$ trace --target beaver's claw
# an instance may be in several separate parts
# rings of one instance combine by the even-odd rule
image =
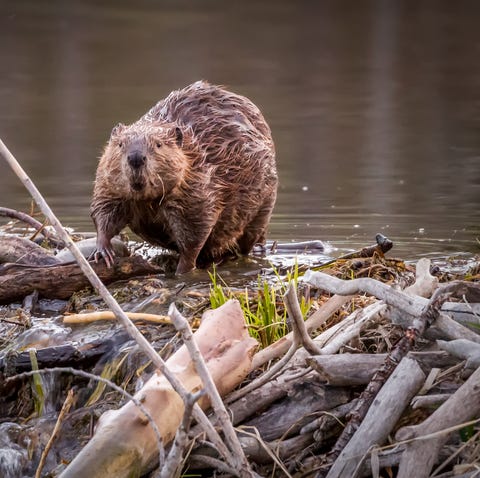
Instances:
[[[102,257],[104,259],[106,264],[108,268],[112,267],[114,263],[115,253],[110,241],[97,240],[97,247],[93,254],[93,258],[97,264]]]

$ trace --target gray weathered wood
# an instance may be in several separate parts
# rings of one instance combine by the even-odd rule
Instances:
[[[357,469],[372,446],[377,444],[381,445],[386,439],[411,399],[422,385],[425,379],[425,375],[416,361],[405,356],[382,388],[370,408],[362,423],[350,441],[336,460],[328,473],[327,478],[354,477]]]
[[[395,438],[399,441],[408,440],[432,434],[464,423],[480,415],[480,369],[479,367],[456,392],[432,414],[419,425],[403,427],[396,434]],[[424,478],[428,477],[438,455],[440,449],[453,431],[449,433],[443,433],[438,436],[431,437],[427,440],[416,440],[407,444],[399,468],[397,478],[409,478],[413,476],[417,478]]]

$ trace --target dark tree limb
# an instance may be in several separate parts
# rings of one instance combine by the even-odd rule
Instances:
[[[16,300],[21,300],[26,296],[37,290],[40,296],[48,298],[67,299],[74,293],[90,285],[90,282],[76,263],[48,266],[32,266],[12,264],[3,264],[0,268],[0,303],[10,303]],[[107,284],[114,281],[126,279],[136,276],[162,273],[163,269],[154,266],[138,255],[126,258],[117,258],[112,268],[108,268],[103,261],[98,263],[91,263],[92,267],[103,283]]]
[[[379,233],[375,236],[376,244],[362,248],[362,249],[348,253],[337,258],[322,264],[322,267],[332,264],[339,260],[343,260],[355,258],[363,258],[372,257],[376,254],[380,255],[381,257],[390,250],[393,246],[393,242],[385,236]]]

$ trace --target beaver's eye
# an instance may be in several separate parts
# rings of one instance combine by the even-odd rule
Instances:
[[[156,142],[156,146],[157,148],[161,148],[162,147],[162,143],[158,142]]]

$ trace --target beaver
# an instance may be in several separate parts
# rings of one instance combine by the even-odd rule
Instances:
[[[102,257],[110,268],[114,255],[110,240],[128,225],[133,232],[148,242],[180,253],[176,272],[179,274],[220,261],[234,253],[247,255],[256,243],[265,243],[265,233],[275,203],[278,183],[274,145],[270,129],[261,112],[249,99],[204,81],[198,81],[182,89],[174,91],[158,103],[136,122],[130,125],[119,124],[113,128],[97,169],[91,206],[91,213],[97,232],[96,260]]]

